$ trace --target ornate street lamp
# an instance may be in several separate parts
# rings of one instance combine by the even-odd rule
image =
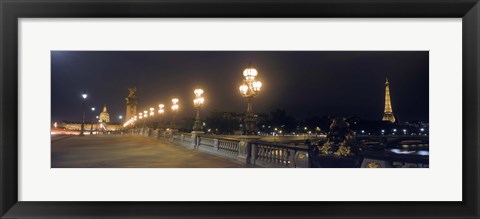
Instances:
[[[258,80],[256,78],[258,74],[257,70],[250,66],[243,71],[244,79],[243,84],[239,88],[241,95],[246,99],[248,104],[247,107],[247,111],[245,121],[245,135],[252,135],[256,134],[255,132],[256,120],[252,110],[252,99],[258,95],[260,90],[263,84]]]
[[[162,115],[163,115],[165,111],[164,107],[166,106],[163,104],[159,104],[158,107],[159,107],[158,114],[159,116],[158,125],[159,123],[158,127],[160,128],[162,126],[161,123]]]
[[[203,128],[202,123],[200,117],[200,109],[203,105],[204,103],[204,99],[201,95],[205,92],[201,89],[194,89],[195,99],[193,100],[194,106],[196,109],[196,120],[195,120],[192,133],[203,133]]]
[[[151,126],[153,129],[153,123],[152,119],[153,121],[154,111],[155,109],[152,107],[150,108],[149,109],[150,113],[149,111],[149,116],[151,119],[149,121],[149,126],[148,124],[149,128]]]
[[[154,109],[152,106],[150,109],[149,107],[150,113],[149,114],[150,116],[154,116]]]
[[[91,108],[92,112],[91,123],[90,131],[90,135],[93,135],[93,129],[94,115],[95,107],[93,107]]]
[[[172,125],[171,125],[172,130],[176,130],[176,112],[178,111],[179,107],[178,102],[180,101],[176,98],[174,98],[170,101],[172,101],[172,106],[171,106],[173,117]]]
[[[143,117],[144,121],[143,124],[143,128],[145,128],[146,121],[148,117],[148,111],[144,111],[143,113]]]
[[[82,95],[83,100],[82,105],[82,112],[83,110],[82,117],[81,130],[79,136],[84,136],[84,131],[85,115],[85,105],[86,99],[88,95],[84,91]]]
[[[133,119],[133,129],[137,128],[136,127],[136,122],[138,117],[136,116],[134,116]]]

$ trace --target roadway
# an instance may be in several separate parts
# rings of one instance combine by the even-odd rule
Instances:
[[[90,136],[52,136],[51,157],[51,167],[54,168],[239,168],[245,166],[235,161],[193,150],[167,142],[157,140],[143,136],[131,135],[96,135]]]

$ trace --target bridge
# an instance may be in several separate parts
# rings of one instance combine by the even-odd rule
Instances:
[[[114,134],[110,135],[95,135],[91,136],[87,135],[83,137],[75,136],[58,136],[52,137],[52,148],[51,167],[54,168],[217,168],[221,167],[228,168],[233,168],[246,167],[246,165],[236,162],[232,160],[185,148],[166,141],[159,141],[155,139],[139,135],[127,134],[129,135]]]
[[[94,135],[82,137],[74,136],[52,136],[52,168],[123,168],[127,167],[148,168],[228,168],[249,167],[302,168],[315,167],[312,162],[311,154],[307,145],[301,144],[306,138],[313,139],[321,139],[325,136],[263,136],[224,136],[186,133],[148,128],[138,128],[127,130],[123,134],[101,135]],[[420,163],[416,157],[412,162],[410,155],[402,155],[401,160],[410,160],[406,163],[398,162],[398,156],[388,156],[395,159],[388,161],[384,153],[362,153],[363,162],[361,167],[365,167],[368,162],[376,161],[382,167],[393,167],[393,162],[397,162],[396,166],[412,166],[410,163]],[[423,136],[414,137],[410,136],[357,136],[360,141],[369,141],[373,139],[383,139],[386,143],[400,139],[429,139]],[[428,165],[428,157],[422,156],[421,165],[414,164],[414,166],[425,166],[425,161]]]

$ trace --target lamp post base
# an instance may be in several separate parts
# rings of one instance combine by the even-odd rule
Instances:
[[[256,135],[256,119],[253,114],[251,114],[249,113],[245,119],[245,135]]]
[[[84,136],[85,135],[84,132],[85,131],[84,128],[84,124],[82,123],[79,136]]]
[[[194,123],[192,134],[194,132],[200,132],[204,133],[203,130],[202,122],[197,118],[197,119]]]

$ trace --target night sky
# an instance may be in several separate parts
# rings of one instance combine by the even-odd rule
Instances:
[[[246,102],[237,90],[243,79],[242,71],[251,63],[258,71],[263,85],[261,93],[254,99],[253,110],[257,113],[268,113],[278,108],[285,109],[287,113],[300,119],[313,116],[358,116],[367,120],[381,120],[384,108],[385,79],[388,75],[394,115],[401,121],[410,121],[419,120],[428,122],[429,102],[429,56],[427,51],[397,52],[387,52],[301,51],[297,52],[289,51],[51,51],[52,81],[52,121],[80,121],[82,112],[82,95],[83,89],[88,93],[86,108],[96,106],[96,116],[106,103],[112,122],[119,122],[118,115],[125,115],[125,97],[129,95],[127,88],[137,86],[138,111],[163,103],[170,109],[171,98],[176,97],[180,99],[179,117],[194,117],[193,101],[195,88],[204,88],[205,104],[204,111],[246,112]],[[92,115],[87,111],[87,122]]]

